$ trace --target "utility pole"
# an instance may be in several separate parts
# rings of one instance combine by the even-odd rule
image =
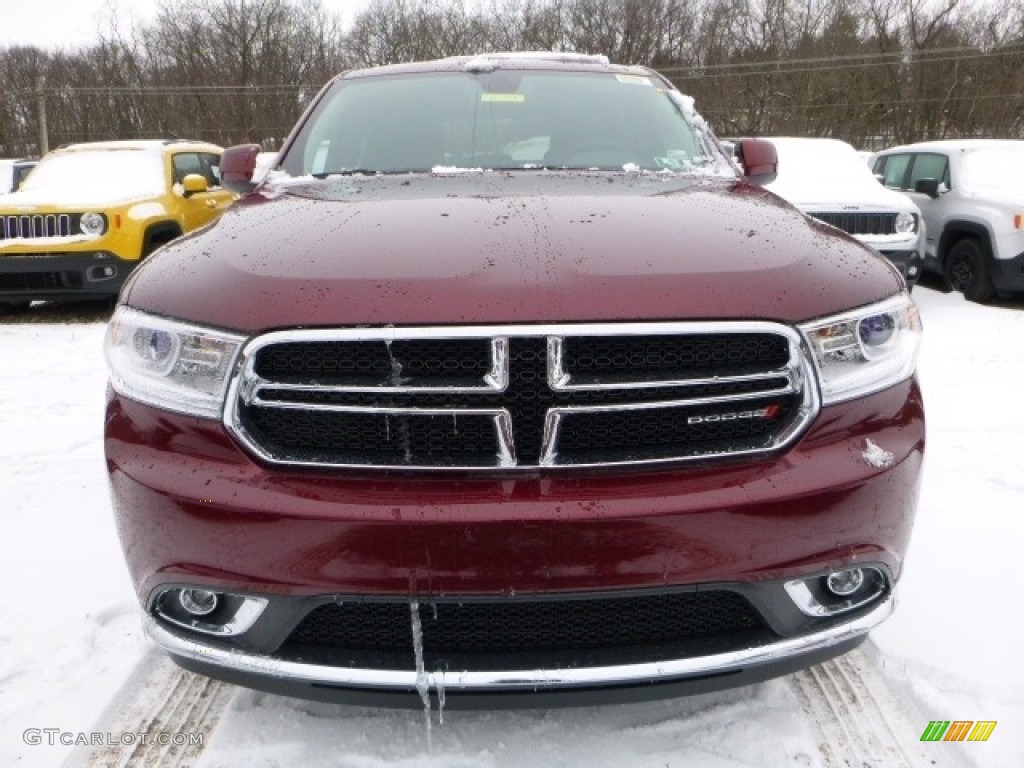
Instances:
[[[48,135],[45,93],[44,89],[45,83],[45,78],[41,76],[37,78],[36,86],[39,129],[39,156],[41,157],[48,152]]]

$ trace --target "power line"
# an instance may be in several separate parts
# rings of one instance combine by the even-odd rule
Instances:
[[[860,101],[853,103],[849,101],[793,104],[786,102],[777,102],[765,107],[763,111],[774,111],[797,112],[802,110],[831,109],[842,107],[849,107],[861,110],[875,106],[880,106],[888,108],[941,103],[963,102],[970,103],[995,100],[1010,102],[1015,99],[1024,100],[1024,93],[1007,94],[949,97],[929,97],[902,99],[887,102],[880,99],[876,102]],[[749,107],[714,107],[700,110],[702,115],[709,116],[722,113],[733,114],[738,111],[747,111],[757,108]]]
[[[839,62],[852,62],[854,67],[866,64],[881,65],[894,62],[886,61],[893,58],[898,62],[906,59],[923,62],[934,56],[945,57],[939,60],[947,60],[950,55],[962,58],[961,54],[969,54],[968,58],[981,58],[1024,53],[1024,43],[1012,43],[990,51],[983,50],[976,46],[949,47],[928,49],[903,50],[884,52],[866,52],[862,53],[796,58],[779,58],[746,62],[727,62],[716,64],[668,67],[659,67],[658,71],[664,74],[668,74],[696,67],[707,71],[728,70],[755,67],[764,67],[763,72],[776,71],[767,67],[794,65],[835,64]]]

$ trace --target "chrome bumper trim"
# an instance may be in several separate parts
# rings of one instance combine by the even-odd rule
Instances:
[[[449,691],[532,691],[648,684],[730,672],[789,659],[794,656],[824,650],[867,633],[891,615],[894,608],[894,598],[891,594],[868,613],[850,622],[814,633],[742,650],[699,657],[629,665],[564,669],[539,669],[484,671],[439,671],[422,673],[420,678],[414,670],[366,669],[325,666],[273,659],[244,652],[209,646],[174,634],[148,616],[145,622],[146,633],[164,650],[173,655],[239,672],[303,683],[343,688],[409,690],[422,689],[424,682],[431,689]]]

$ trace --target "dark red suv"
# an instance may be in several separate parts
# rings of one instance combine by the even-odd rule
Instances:
[[[105,450],[120,536],[151,636],[181,664],[216,677],[304,697],[472,703],[544,693],[543,705],[577,700],[586,694],[659,696],[749,683],[845,652],[890,614],[914,516],[924,445],[924,414],[915,373],[919,319],[900,276],[878,253],[805,216],[759,186],[776,172],[774,149],[758,141],[741,141],[737,168],[686,98],[656,72],[585,55],[490,55],[345,72],[325,87],[291,134],[266,180],[252,185],[256,146],[232,147],[222,159],[224,184],[247,192],[217,224],[170,244],[132,275],[111,322],[106,347],[111,376]]]

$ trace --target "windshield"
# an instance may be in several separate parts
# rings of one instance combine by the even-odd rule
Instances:
[[[282,168],[295,177],[309,174],[422,172],[440,169],[507,169],[540,168],[601,169],[733,173],[728,161],[715,149],[692,110],[688,116],[686,99],[663,88],[654,77],[607,73],[565,73],[501,70],[483,73],[464,72],[372,77],[341,81],[323,99],[282,162]]]
[[[100,201],[114,199],[129,200],[159,196],[164,193],[165,185],[163,159],[160,153],[142,149],[76,151],[49,155],[38,164],[22,185],[21,191],[66,192],[79,191]]]
[[[961,176],[958,184],[967,190],[1011,190],[1019,195],[1021,187],[1021,179],[1024,179],[1024,141],[1019,146],[1002,149],[986,149],[973,151],[966,154],[961,164]]]

